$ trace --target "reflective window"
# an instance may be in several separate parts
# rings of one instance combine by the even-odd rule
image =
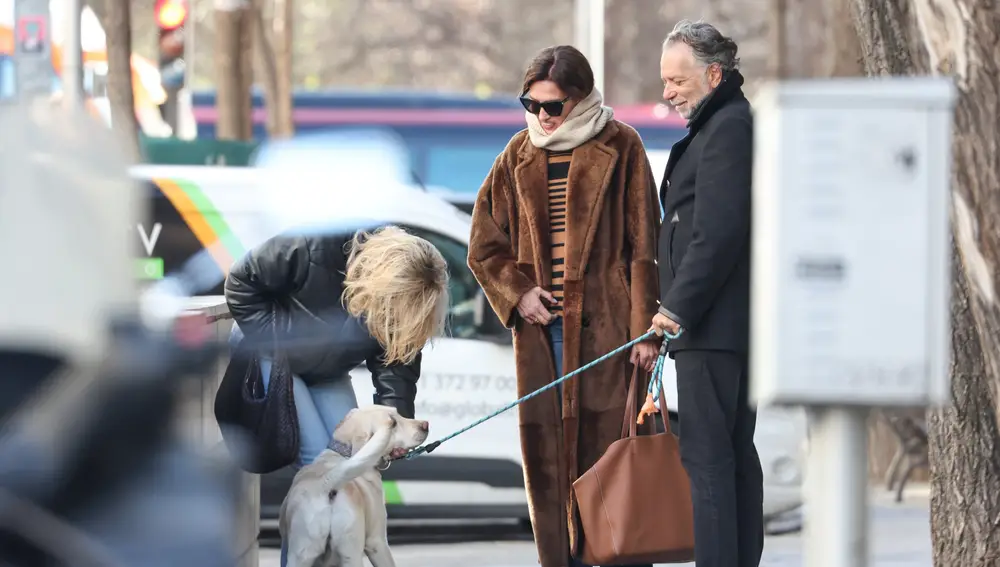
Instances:
[[[425,175],[424,183],[445,187],[457,192],[466,192],[476,195],[497,157],[504,149],[507,140],[498,140],[498,144],[469,145],[446,145],[434,143],[426,152]]]

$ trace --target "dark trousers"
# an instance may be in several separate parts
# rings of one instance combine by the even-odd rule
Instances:
[[[756,414],[748,405],[748,368],[746,355],[731,351],[677,351],[674,357],[677,377],[680,449],[683,464],[690,478],[694,511],[696,567],[759,567],[764,539],[763,514],[763,474],[754,441]]]
[[[557,378],[561,378],[564,374],[563,363],[563,319],[560,317],[550,323],[547,328],[549,338],[553,353]],[[576,558],[571,556],[569,561],[570,567],[591,567],[581,562]],[[652,564],[641,564],[639,565],[604,566],[602,567],[652,567]],[[561,383],[557,388],[561,399]]]

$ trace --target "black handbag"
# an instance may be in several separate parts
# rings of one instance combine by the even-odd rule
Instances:
[[[293,378],[286,354],[278,347],[276,329],[269,383],[265,391],[258,346],[243,338],[234,350],[215,398],[214,412],[227,448],[241,468],[250,473],[267,474],[288,466],[299,458],[299,429],[293,393]]]

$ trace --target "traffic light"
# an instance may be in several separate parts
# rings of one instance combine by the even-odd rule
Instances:
[[[185,83],[186,70],[185,57],[185,28],[189,15],[188,0],[156,0],[154,12],[158,29],[158,38],[159,68],[162,85],[168,98],[160,107],[161,114],[176,134],[178,125],[177,116],[177,95]]]
[[[156,0],[154,11],[159,32],[158,36],[159,62],[162,85],[166,88],[178,88],[183,86],[185,77],[185,63],[184,59],[185,43],[185,26],[187,22],[189,10],[187,0]]]

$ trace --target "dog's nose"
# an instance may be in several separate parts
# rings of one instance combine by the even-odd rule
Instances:
[[[429,422],[425,421],[419,421],[418,424],[419,429],[425,432],[429,431]]]

